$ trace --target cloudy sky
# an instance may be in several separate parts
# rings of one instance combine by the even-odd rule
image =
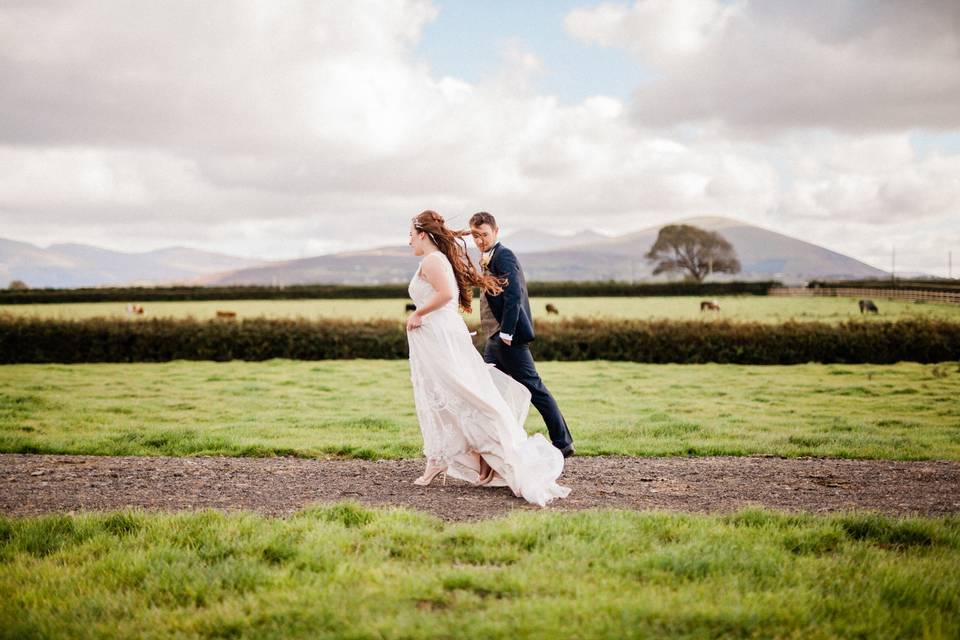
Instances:
[[[40,244],[82,242],[128,251],[183,245],[272,260],[405,241],[410,216],[431,207],[457,222],[480,208],[496,213],[504,230],[533,227],[566,232],[587,228],[618,234],[689,216],[726,215],[812,241],[887,269],[895,246],[898,268],[946,275],[949,250],[960,274],[960,4],[954,0],[815,0],[805,1],[640,0],[636,2],[529,0],[82,1],[4,0],[0,5],[0,236]]]

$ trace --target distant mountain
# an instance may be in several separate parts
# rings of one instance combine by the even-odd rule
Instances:
[[[418,262],[408,246],[392,246],[274,262],[258,261],[179,247],[134,254],[111,251],[87,245],[61,244],[42,249],[26,243],[0,239],[0,287],[17,278],[34,287],[53,286],[59,287],[186,282],[197,284],[250,284],[283,285],[310,283],[343,283],[352,284],[397,283],[409,281]],[[652,276],[652,266],[643,258],[663,224],[612,238],[589,230],[569,236],[527,229],[503,236],[503,242],[519,254],[527,280],[553,281],[562,280],[663,280],[680,276]],[[888,277],[887,273],[855,259],[802,240],[725,217],[699,217],[676,221],[719,232],[735,247],[743,269],[736,275],[717,274],[709,277],[715,280],[741,279],[746,280],[774,279],[797,284],[813,279],[850,279]]]
[[[334,283],[357,284],[394,283],[410,280],[420,258],[413,256],[409,247],[397,247],[343,253],[276,262],[217,275],[198,278],[197,282],[203,284],[230,285],[244,284],[283,285],[310,283]]]
[[[204,284],[268,284],[285,285],[309,282],[362,284],[367,283],[397,283],[409,280],[419,261],[408,246],[393,246],[270,263],[256,267],[200,279]],[[504,236],[503,242],[519,253],[525,254],[604,240],[610,237],[591,231],[585,231],[573,236],[567,236],[530,230],[520,230]],[[472,242],[468,237],[467,245],[476,260],[477,254]]]
[[[207,274],[233,271],[257,265],[260,261],[182,247],[176,247],[138,253],[120,252],[82,244],[54,244],[45,249],[23,242],[0,239],[0,287],[5,287],[13,280],[21,280],[31,287],[75,287],[113,285],[168,284],[188,282]]]
[[[710,277],[719,280],[739,279],[744,280],[776,279],[788,283],[799,283],[814,279],[887,277],[888,273],[855,259],[814,244],[726,217],[695,217],[676,221],[670,224],[686,224],[718,232],[733,245],[742,266],[742,272],[736,275],[718,274]],[[621,280],[654,279],[651,267],[642,256],[654,243],[662,224],[650,228],[601,241],[568,248],[562,251],[543,252],[527,256],[524,260],[525,273],[530,280],[579,280],[578,275],[587,264],[597,278]]]
[[[582,231],[573,235],[563,235],[531,229],[522,229],[502,236],[503,243],[518,253],[528,253],[554,250],[608,240],[610,237],[591,230]]]
[[[587,231],[571,237],[525,229],[503,238],[503,243],[519,253],[527,280],[555,281],[560,280],[665,280],[671,276],[652,276],[652,269],[643,256],[654,242],[662,225],[620,236],[610,237]],[[808,242],[726,217],[698,217],[681,220],[676,224],[688,224],[719,232],[732,243],[742,264],[742,272],[733,276],[718,274],[709,277],[716,280],[742,279],[747,280],[776,279],[788,283],[800,283],[816,278],[855,278],[886,277],[887,273],[855,259]],[[409,281],[418,261],[408,247],[396,246],[273,263],[205,279],[206,283],[221,284],[369,283]]]

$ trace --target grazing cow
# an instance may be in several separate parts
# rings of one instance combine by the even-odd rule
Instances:
[[[701,301],[700,306],[700,311],[711,310],[719,312],[720,308],[718,301],[714,300],[708,301]]]
[[[126,313],[133,315],[144,315],[144,309],[142,305],[134,304],[128,304],[126,307]]]
[[[236,319],[236,312],[232,311],[220,310],[216,310],[216,317],[219,319]]]
[[[556,306],[550,303],[546,304],[546,311],[548,314],[559,315],[559,312]]]
[[[872,300],[866,299],[861,299],[858,303],[861,314],[863,314],[866,312],[870,312],[878,314],[878,308]]]
[[[405,312],[412,312],[416,311],[416,305],[412,303],[407,303],[405,306]]]

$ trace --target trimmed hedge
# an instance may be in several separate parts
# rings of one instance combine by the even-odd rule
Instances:
[[[17,290],[0,288],[0,305],[16,304],[98,302],[126,302],[228,300],[315,299],[365,299],[408,298],[407,284],[355,285],[327,285],[315,284],[278,287],[264,286],[180,287],[135,287],[56,289],[52,288]],[[608,281],[604,282],[532,282],[528,284],[528,293],[533,296],[569,297],[586,296],[709,296],[732,295],[766,295],[770,288],[782,284],[774,281],[752,282],[720,282],[698,283],[685,282],[663,283],[631,283]]]
[[[274,358],[285,358],[311,360],[362,358],[407,358],[407,346],[403,327],[395,321],[385,320],[362,322],[334,319],[316,322],[307,320],[254,318],[238,322],[228,321],[158,318],[148,320],[95,318],[82,320],[64,320],[31,318],[15,319],[0,316],[0,363],[85,362],[158,362],[180,359],[225,361],[235,359],[256,361]]]
[[[808,283],[807,288],[855,288],[878,289],[901,289],[915,291],[927,291],[960,293],[960,279],[888,279],[838,280],[815,280]]]
[[[201,301],[206,300],[260,300],[283,299],[357,299],[408,298],[407,284],[357,285],[293,285],[281,287],[265,286],[208,286],[69,288],[62,289],[52,288],[18,290],[6,289],[0,290],[0,304],[23,304],[99,302]]]
[[[902,320],[894,322],[850,321],[838,324],[790,321],[781,324],[656,320],[595,321],[575,319],[557,323],[551,327],[539,327],[534,349],[537,356],[545,360],[620,360],[655,363],[798,364],[808,362],[835,363],[894,363],[900,361],[914,361],[924,363],[960,360],[960,323],[938,320]]]
[[[537,325],[537,339],[531,346],[534,356],[543,360],[612,360],[657,363],[688,363],[791,364],[808,362],[841,363],[891,363],[899,361],[935,362],[960,360],[960,324],[941,320],[901,320],[896,322],[852,321],[839,324],[789,322],[777,325],[757,323],[573,319]],[[407,358],[407,344],[403,324],[389,320],[354,322],[345,320],[253,319],[231,322],[184,319],[105,319],[67,320],[13,317],[0,315],[0,363],[157,362],[177,359],[225,361],[235,359],[255,361],[273,358],[314,359],[377,358],[396,359]]]
[[[775,281],[684,282],[642,283],[632,283],[609,281],[605,282],[533,282],[528,285],[528,295],[546,297],[604,296],[617,297],[682,296],[767,295],[771,287],[781,287],[782,283]]]

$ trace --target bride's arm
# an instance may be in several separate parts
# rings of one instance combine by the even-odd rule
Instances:
[[[419,326],[424,316],[442,307],[454,299],[456,292],[451,288],[449,280],[446,276],[445,268],[439,259],[432,259],[428,256],[421,264],[420,270],[424,278],[432,285],[436,292],[426,304],[416,310],[408,319],[407,325],[408,329]]]

